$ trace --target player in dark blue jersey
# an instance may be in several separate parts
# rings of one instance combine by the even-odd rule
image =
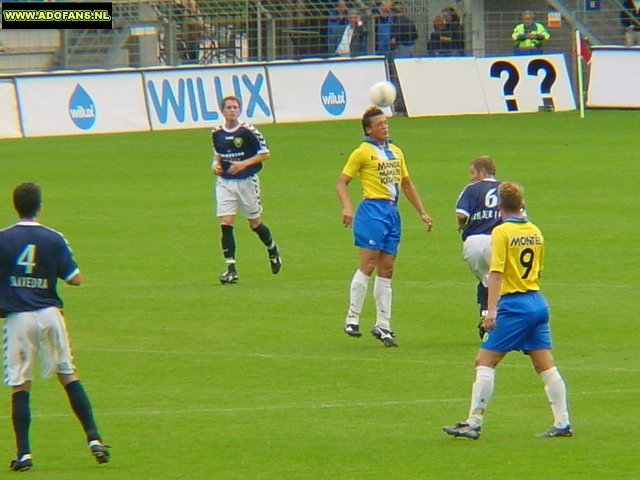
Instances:
[[[250,228],[255,232],[267,248],[271,271],[275,275],[281,270],[281,260],[278,246],[274,241],[270,230],[261,220],[262,208],[260,196],[260,185],[257,173],[262,169],[262,164],[270,155],[266,140],[255,126],[239,120],[241,109],[241,100],[233,96],[227,96],[220,102],[220,109],[226,123],[213,129],[212,136],[214,158],[211,171],[217,176],[215,187],[216,203],[216,213],[220,222],[222,233],[222,248],[227,270],[218,278],[222,284],[236,283],[238,279],[235,255],[236,245],[233,230],[236,215],[239,207],[248,220]]]
[[[470,182],[459,195],[456,206],[456,217],[458,229],[462,234],[463,246],[463,257],[478,280],[477,293],[477,300],[480,310],[480,323],[478,327],[480,337],[484,337],[484,330],[481,324],[487,310],[488,278],[491,259],[491,233],[494,227],[501,223],[498,205],[498,197],[497,190],[500,183],[495,179],[496,167],[492,158],[488,156],[482,156],[473,160],[470,164]]]
[[[40,357],[42,375],[46,377],[56,373],[59,381],[66,391],[69,401],[85,432],[89,448],[98,463],[107,463],[110,458],[109,447],[104,444],[98,431],[89,399],[76,373],[62,310],[63,303],[56,289],[58,277],[75,286],[82,284],[82,276],[65,239],[61,234],[38,223],[37,219],[41,206],[41,190],[36,184],[24,183],[15,188],[13,195],[14,206],[20,219],[15,225],[0,231],[0,313],[4,318],[4,383],[12,388],[12,422],[16,440],[17,456],[9,465],[12,471],[27,471],[33,466],[29,435],[31,415],[30,404],[30,393],[36,357]]]

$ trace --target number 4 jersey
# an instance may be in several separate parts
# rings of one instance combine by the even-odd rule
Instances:
[[[67,241],[60,233],[34,222],[19,222],[12,226],[0,231],[0,310],[3,314],[17,312],[32,311],[53,306],[61,308],[63,303],[56,290],[57,279],[61,278],[66,281],[74,277],[79,271]]]
[[[503,272],[501,295],[540,290],[538,281],[543,268],[544,252],[544,240],[541,232],[538,227],[524,218],[506,218],[503,224],[495,227],[491,235],[491,242],[492,254],[490,271]]]

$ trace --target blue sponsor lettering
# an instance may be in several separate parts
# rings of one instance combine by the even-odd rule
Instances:
[[[193,85],[193,81],[191,78],[187,78],[186,81],[187,91],[188,95],[191,114],[191,117],[194,122],[197,122],[199,118],[198,109],[196,105],[195,93]]]
[[[200,112],[204,121],[213,121],[219,119],[219,114],[215,110],[211,112],[208,108],[205,92],[205,88],[203,80],[200,77],[196,79],[196,87],[197,85]]]
[[[217,99],[219,104],[223,98],[230,94],[225,94],[222,84],[222,79],[217,76],[214,79],[214,85]],[[243,105],[244,104],[242,96],[242,92],[239,79],[235,74],[232,78],[232,80],[234,95],[240,99]]]
[[[225,96],[232,94],[223,85],[223,78],[215,75],[208,84],[207,78],[197,77],[180,78],[175,80],[164,79],[160,82],[147,80],[147,90],[151,106],[160,123],[167,124],[172,116],[180,123],[187,121],[197,122],[202,121],[209,122],[218,120],[220,116],[218,109],[218,105]],[[263,97],[263,90],[266,90],[264,75],[259,74],[252,78],[244,74],[231,76],[231,83],[233,94],[240,98],[244,106],[245,115],[250,119],[255,115],[258,108],[266,116],[271,116],[271,112],[268,104]],[[212,105],[215,101],[215,110]],[[246,103],[243,97],[247,98]]]
[[[270,111],[267,105],[260,95],[260,91],[264,82],[264,77],[260,74],[256,76],[255,83],[252,83],[250,78],[246,75],[242,75],[242,80],[249,92],[250,97],[245,110],[248,117],[252,117],[254,113],[255,108],[259,106],[266,116],[270,116]]]
[[[167,121],[170,106],[178,122],[183,123],[185,115],[184,96],[184,79],[178,79],[178,100],[176,100],[173,90],[168,80],[162,80],[161,99],[160,101],[156,90],[155,83],[151,81],[147,82],[149,92],[155,111],[160,123],[165,124]]]

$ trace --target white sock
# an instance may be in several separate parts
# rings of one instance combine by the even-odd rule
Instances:
[[[485,411],[493,393],[495,380],[495,369],[490,367],[482,366],[476,367],[476,379],[472,388],[470,413],[467,422],[472,426],[482,426]]]
[[[352,279],[350,287],[350,295],[349,308],[345,324],[359,324],[359,319],[367,292],[368,288],[368,282],[371,277],[366,275],[358,269],[357,269]]]
[[[543,382],[546,395],[550,403],[554,419],[554,426],[558,428],[563,428],[570,424],[567,403],[566,387],[564,381],[558,371],[557,367],[553,367],[539,374]]]
[[[392,296],[391,279],[378,276],[376,276],[374,283],[374,294],[376,305],[376,325],[390,331],[391,312]]]

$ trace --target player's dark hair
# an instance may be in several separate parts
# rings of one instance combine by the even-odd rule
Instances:
[[[233,95],[227,95],[229,96],[225,96],[220,102],[219,105],[220,111],[222,111],[226,105],[227,101],[233,101],[237,102],[240,109],[242,109],[242,104],[241,99]]]
[[[367,134],[367,129],[371,127],[371,120],[372,118],[380,115],[384,115],[384,112],[379,108],[374,106],[370,106],[364,113],[362,119],[362,127],[365,134]]]
[[[471,164],[476,171],[479,172],[484,171],[487,175],[494,176],[496,175],[496,166],[493,160],[490,156],[480,156],[473,160]]]
[[[524,190],[522,186],[516,183],[508,182],[504,182],[500,184],[498,191],[499,197],[499,204],[501,209],[507,212],[520,212],[524,205]]]
[[[15,188],[13,194],[13,201],[15,209],[21,218],[32,218],[36,217],[41,207],[42,199],[41,190],[39,186],[33,183],[22,183]]]

